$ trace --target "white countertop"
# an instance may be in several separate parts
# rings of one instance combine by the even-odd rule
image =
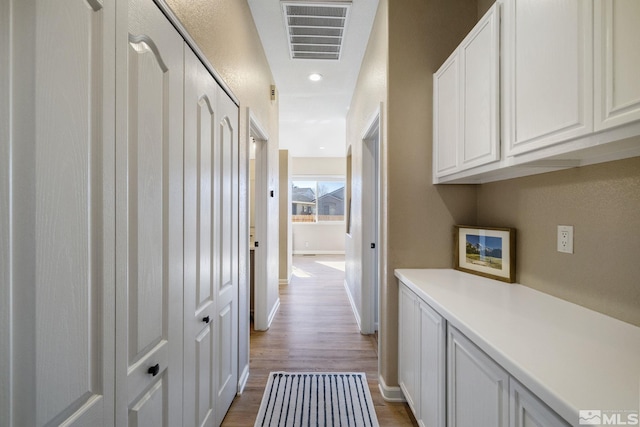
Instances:
[[[626,411],[640,411],[640,328],[566,301],[518,284],[509,284],[450,269],[400,269],[395,271],[395,275],[451,324],[463,333],[512,375],[570,423],[577,426],[579,410]]]

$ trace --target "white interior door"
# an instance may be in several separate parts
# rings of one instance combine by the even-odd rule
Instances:
[[[361,333],[370,334],[377,330],[378,318],[378,283],[379,225],[379,159],[379,116],[376,117],[363,138],[363,152],[362,225],[363,229],[362,250],[362,306]]]
[[[269,222],[268,195],[268,142],[254,129],[250,131],[255,141],[255,193],[254,197],[255,203],[255,238],[256,242],[254,252],[254,328],[258,331],[266,331],[269,327],[269,317],[270,311],[268,293],[268,277],[267,264],[270,247],[267,230]]]
[[[113,43],[109,36],[115,21],[114,5],[91,1],[61,2],[40,0],[2,2],[3,28],[0,34],[1,85],[8,83],[11,89],[1,103],[9,102],[10,113],[3,117],[9,140],[1,139],[3,185],[0,189],[0,224],[1,258],[5,260],[1,282],[3,301],[3,320],[2,347],[12,350],[2,367],[4,381],[0,391],[0,424],[9,426],[80,425],[113,424],[113,309],[113,229],[107,212],[112,208],[113,166],[111,130],[113,123],[108,95],[103,97],[104,89],[112,87],[113,71],[102,59],[112,53]]]
[[[218,135],[213,154],[214,162],[213,212],[214,224],[214,238],[213,267],[216,308],[215,344],[217,348],[216,385],[216,413],[217,425],[221,422],[236,394],[238,382],[238,252],[239,225],[238,172],[239,141],[238,132],[238,108],[225,93],[220,92],[217,105],[218,114],[215,131]]]
[[[185,88],[184,191],[184,335],[184,393],[183,398],[184,426],[213,426],[215,421],[215,372],[216,354],[219,350],[214,339],[214,331],[217,324],[213,263],[214,247],[214,219],[213,215],[214,187],[214,146],[217,116],[218,86],[213,78],[191,50],[187,48],[185,52]]]
[[[152,1],[130,0],[128,4],[128,39],[118,38],[117,111],[117,136],[116,241],[117,249],[116,398],[116,426],[175,426],[182,425],[183,285],[183,40]]]

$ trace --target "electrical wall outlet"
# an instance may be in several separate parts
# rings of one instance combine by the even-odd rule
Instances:
[[[557,251],[562,253],[566,253],[573,254],[573,226],[563,225],[559,225],[557,233]]]

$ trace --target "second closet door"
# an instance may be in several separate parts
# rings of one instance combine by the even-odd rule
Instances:
[[[116,351],[116,426],[178,426],[182,424],[182,341],[183,221],[183,40],[151,0],[129,0],[128,4],[127,39],[122,32],[118,39],[117,109],[116,234],[117,296]]]
[[[215,410],[216,354],[221,350],[216,342],[215,333],[218,324],[216,312],[215,279],[219,272],[218,254],[213,243],[220,239],[216,219],[219,215],[219,208],[214,201],[219,183],[214,168],[219,162],[219,142],[216,137],[218,85],[190,49],[185,48],[185,116],[184,223],[184,278],[185,315],[184,356],[184,427],[213,426],[216,418]]]

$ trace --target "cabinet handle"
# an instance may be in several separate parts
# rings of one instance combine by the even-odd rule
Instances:
[[[156,376],[159,372],[160,369],[159,364],[154,365],[156,366],[149,367],[147,372],[153,376]]]
[[[202,319],[203,322],[208,324],[210,321],[210,316],[207,316]]]

